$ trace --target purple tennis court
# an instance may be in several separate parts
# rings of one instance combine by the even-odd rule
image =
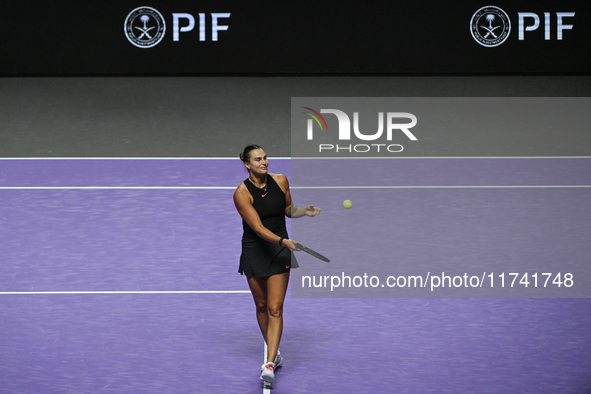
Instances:
[[[591,305],[588,288],[559,299],[556,292],[535,294],[535,298],[501,298],[477,298],[472,294],[434,296],[430,298],[356,293],[331,296],[325,292],[301,294],[301,277],[358,268],[378,260],[363,256],[364,246],[351,237],[351,226],[366,233],[360,240],[377,239],[371,250],[380,250],[380,242],[398,250],[409,270],[439,260],[467,269],[479,258],[504,269],[501,262],[535,260],[572,268],[577,285],[591,251],[586,239],[591,229],[589,158],[555,159],[413,159],[387,160],[396,179],[384,179],[384,184],[364,184],[350,171],[345,180],[367,188],[349,188],[337,177],[310,179],[305,186],[294,181],[299,160],[271,159],[271,171],[291,176],[295,204],[315,203],[324,210],[314,221],[292,223],[293,238],[316,248],[331,258],[330,266],[298,252],[299,269],[292,272],[291,296],[286,300],[284,333],[281,348],[285,360],[270,391],[278,393],[354,392],[365,393],[586,393],[591,391]],[[237,159],[2,159],[1,168],[0,249],[3,263],[0,267],[1,393],[86,393],[95,392],[138,393],[263,393],[258,373],[264,350],[245,278],[237,274],[242,222],[232,203],[233,190],[247,176]],[[336,161],[325,160],[322,171],[338,173]],[[355,204],[349,212],[340,206],[347,197]],[[395,232],[391,240],[378,235],[384,228]],[[360,176],[369,161],[356,160]],[[395,205],[395,221],[383,212]]]

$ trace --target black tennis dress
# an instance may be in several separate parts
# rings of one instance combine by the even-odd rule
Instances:
[[[289,248],[283,247],[276,243],[269,242],[257,235],[243,218],[242,252],[240,258],[239,273],[252,277],[267,277],[277,274],[287,272],[292,268],[298,267],[295,257]],[[267,186],[266,190],[256,187],[248,178],[243,182],[254,199],[253,206],[259,216],[264,227],[280,237],[288,239],[285,217],[285,194],[272,176],[266,175],[266,182]]]

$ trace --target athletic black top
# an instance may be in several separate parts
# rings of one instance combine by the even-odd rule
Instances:
[[[277,243],[268,242],[256,234],[243,218],[242,252],[240,258],[239,272],[250,277],[266,277],[287,271],[298,266],[292,252],[287,248],[281,246]],[[253,198],[253,207],[257,212],[264,226],[279,237],[288,238],[285,217],[285,194],[270,174],[266,176],[266,189],[257,187],[247,178],[244,183]]]

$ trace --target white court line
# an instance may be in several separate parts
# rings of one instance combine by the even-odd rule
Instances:
[[[263,394],[270,394],[271,392],[271,384],[266,382],[263,382]],[[265,341],[263,341],[264,343],[263,362],[263,366],[266,362],[267,358],[268,349],[267,345]]]
[[[471,185],[464,185],[448,186],[443,185],[439,186],[291,186],[290,189],[483,189],[490,188],[488,189],[501,188],[589,188],[591,185],[481,185],[477,186]]]
[[[235,190],[237,186],[2,186],[0,190],[221,190],[219,189]]]
[[[0,295],[66,295],[109,294],[109,295],[114,294],[250,294],[250,291],[246,290],[230,290],[194,291],[144,291],[138,290],[136,291],[31,291],[9,292],[0,292]]]
[[[290,189],[491,189],[514,188],[590,188],[591,185],[460,185],[418,186],[402,185],[376,186],[352,186],[291,186]],[[0,188],[0,190],[235,190],[236,186],[6,186]]]
[[[440,156],[414,157],[392,156],[379,156],[377,157],[270,157],[269,160],[298,160],[321,159],[326,159],[330,160],[335,159],[408,159],[485,159],[591,159],[591,156]],[[18,157],[12,158],[8,157],[0,157],[0,161],[19,160],[235,160],[239,161],[239,157],[28,157]]]
[[[233,160],[240,161],[239,157],[33,157],[29,158],[25,157],[15,158],[0,157],[0,160],[48,160],[180,160],[184,161],[189,160]],[[270,157],[271,160],[291,160],[291,157]]]
[[[347,160],[352,159],[418,159],[422,160],[437,159],[441,160],[442,159],[591,159],[591,156],[440,156],[420,157],[386,156],[379,156],[375,157],[292,157],[291,160],[302,160],[325,159],[343,159]]]

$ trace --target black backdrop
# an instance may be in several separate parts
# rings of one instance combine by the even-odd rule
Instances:
[[[591,38],[591,3],[580,1],[495,1],[494,5],[506,12],[511,24],[511,31],[505,42],[495,47],[482,46],[471,36],[470,27],[472,16],[489,2],[459,0],[452,2],[415,1],[329,2],[305,1],[291,2],[219,1],[119,1],[87,1],[5,1],[0,3],[1,75],[172,75],[183,74],[332,73],[420,74],[429,73],[588,73],[591,69],[591,52],[587,49]],[[160,43],[150,48],[139,48],[131,44],[124,31],[125,18],[139,6],[149,6],[159,11],[166,23],[166,31]],[[179,33],[179,41],[173,41],[173,13],[191,14],[197,23],[191,31]],[[518,38],[520,11],[539,15],[540,25],[536,30],[524,32],[524,40]],[[219,32],[218,41],[211,41],[212,13],[229,13],[231,17],[219,19],[219,24],[229,27]],[[563,23],[573,27],[564,29],[562,41],[557,39],[557,12],[576,13],[573,17],[563,17]],[[199,14],[204,14],[206,41],[200,41]],[[550,14],[550,40],[545,40],[545,12]],[[533,18],[525,18],[525,26],[533,25]],[[186,26],[189,19],[180,19],[180,27]]]

